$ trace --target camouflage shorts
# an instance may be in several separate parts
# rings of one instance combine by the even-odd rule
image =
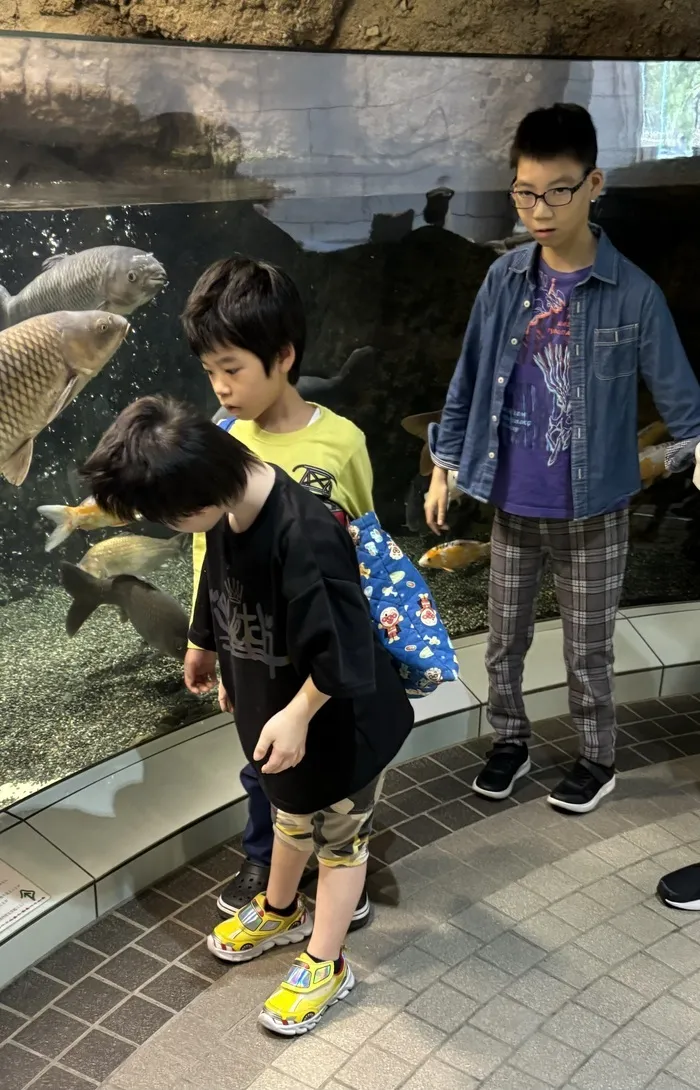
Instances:
[[[313,850],[319,862],[328,867],[356,867],[365,864],[368,859],[368,848],[375,806],[381,792],[384,776],[382,774],[359,792],[321,811],[307,815],[290,814],[280,810],[275,811],[275,833],[282,843],[297,850],[308,852]]]

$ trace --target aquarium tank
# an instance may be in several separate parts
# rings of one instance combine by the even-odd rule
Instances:
[[[365,432],[374,469],[376,514],[412,559],[425,562],[424,572],[452,637],[458,639],[485,629],[490,509],[456,493],[449,509],[449,537],[462,543],[449,565],[430,551],[436,543],[423,521],[423,500],[430,474],[426,427],[438,419],[475,295],[488,268],[501,252],[527,241],[509,199],[508,145],[523,113],[564,99],[589,107],[597,124],[606,188],[592,213],[618,247],[662,285],[694,368],[700,369],[695,273],[700,246],[697,205],[700,182],[700,65],[693,63],[321,54],[255,51],[10,35],[0,38],[0,316],[0,451],[4,465],[0,494],[0,808],[121,751],[219,711],[214,697],[194,697],[183,688],[181,660],[192,586],[190,541],[150,524],[115,525],[90,503],[78,470],[113,417],[137,396],[159,392],[188,400],[214,416],[219,405],[181,333],[179,313],[198,275],[214,260],[237,251],[281,265],[295,278],[307,309],[309,333],[301,383],[304,396],[351,418]],[[648,457],[643,490],[633,499],[632,546],[624,597],[626,605],[700,599],[699,495],[686,475],[664,477],[662,464]],[[647,391],[639,389],[640,459],[668,437]],[[87,283],[69,329],[55,315],[57,299],[75,282]],[[553,587],[545,578],[539,604],[540,618],[557,615]],[[33,444],[16,438],[40,426]]]

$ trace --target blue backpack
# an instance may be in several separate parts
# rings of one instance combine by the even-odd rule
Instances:
[[[433,602],[429,589],[419,571],[380,525],[375,512],[370,512],[350,524],[349,531],[357,549],[362,585],[370,607],[372,620],[379,632],[381,641],[394,659],[408,696],[423,697],[433,691],[443,682],[455,681],[459,675],[459,663],[450,638]]]
[[[371,618],[381,641],[395,661],[407,695],[420,698],[434,691],[440,683],[458,680],[459,663],[447,630],[440,618],[427,585],[418,570],[393,540],[381,527],[375,513],[371,512],[350,523],[348,529],[357,551],[363,590],[369,604]],[[228,431],[236,417],[219,420],[217,425]]]

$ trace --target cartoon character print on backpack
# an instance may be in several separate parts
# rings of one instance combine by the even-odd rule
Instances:
[[[390,644],[400,639],[400,623],[404,619],[399,612],[394,606],[390,606],[381,611],[379,618],[379,626],[385,630],[387,642]]]

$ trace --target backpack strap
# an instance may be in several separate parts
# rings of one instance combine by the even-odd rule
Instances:
[[[217,426],[228,432],[231,426],[237,418],[235,417],[228,417],[217,422]]]

